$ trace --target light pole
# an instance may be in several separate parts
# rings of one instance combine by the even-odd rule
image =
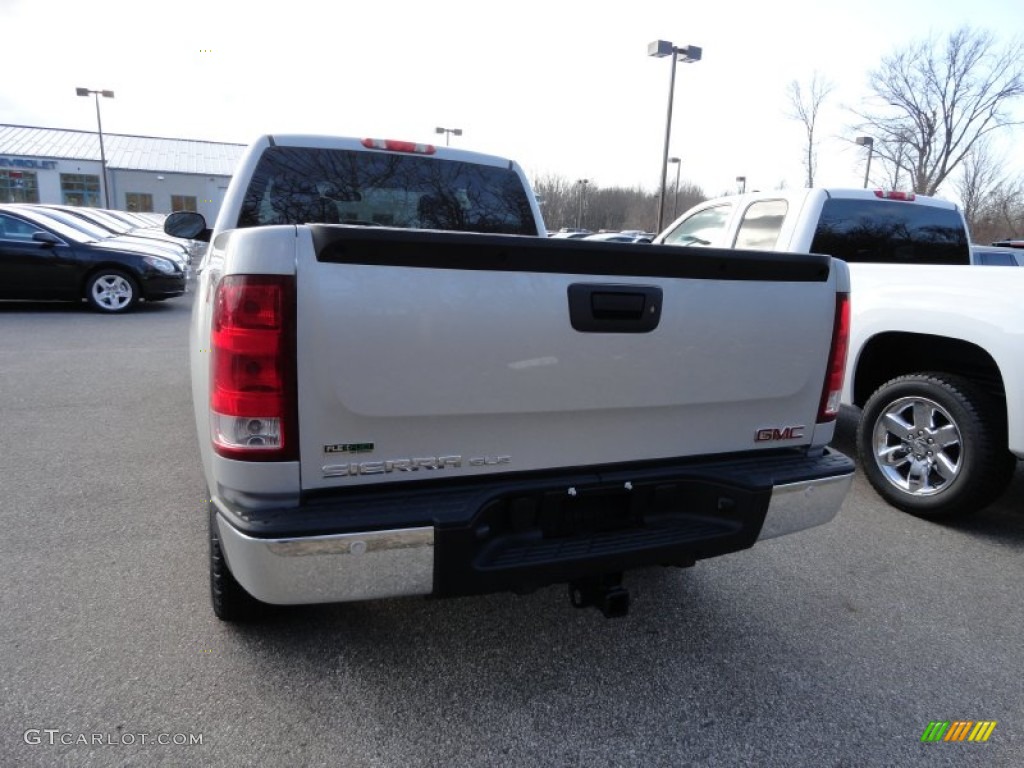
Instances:
[[[100,115],[99,96],[101,95],[106,98],[114,98],[114,92],[110,90],[95,90],[79,87],[75,89],[78,96],[88,97],[91,94],[95,96],[98,131],[101,158],[102,182],[104,193],[105,207],[110,209],[109,191],[101,119]]]
[[[582,221],[584,202],[584,194],[586,186],[591,180],[583,178],[585,179],[577,179],[575,184],[579,187],[578,204],[578,210],[576,224],[576,230],[582,229]]]
[[[673,211],[673,221],[678,215],[678,200],[679,186],[681,162],[681,158],[677,157],[670,157],[668,162],[676,165],[676,172]]]
[[[740,194],[744,194],[746,187],[746,176],[737,176],[736,181],[740,186]]]
[[[434,130],[438,134],[445,133],[446,142],[446,146],[449,146],[450,135],[461,136],[462,134],[462,129],[458,128],[451,128],[438,127]]]
[[[658,233],[663,228],[664,208],[666,192],[668,157],[671,129],[676,62],[692,63],[700,60],[702,56],[702,49],[694,45],[678,47],[669,41],[657,40],[648,44],[648,56],[660,58],[671,55],[672,61],[662,166],[657,228]]]
[[[868,187],[871,162],[873,151],[873,138],[866,136],[856,137],[856,144],[868,147],[868,152],[864,182],[864,189]]]

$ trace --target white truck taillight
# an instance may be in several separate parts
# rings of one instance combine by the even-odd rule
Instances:
[[[222,456],[241,460],[286,461],[298,459],[295,336],[295,285],[293,277],[276,275],[231,275],[222,279],[216,289],[211,336],[211,382],[210,395],[211,427],[214,450]]]
[[[839,411],[849,344],[850,320],[850,297],[848,293],[841,292],[836,295],[836,307],[829,359],[817,420],[818,424],[835,420]]]

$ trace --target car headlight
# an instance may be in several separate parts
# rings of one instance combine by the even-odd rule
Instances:
[[[153,256],[143,256],[145,262],[152,267],[166,274],[173,274],[177,271],[175,265],[171,261],[161,258]]]

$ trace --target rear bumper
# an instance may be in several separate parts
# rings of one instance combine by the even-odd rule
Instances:
[[[357,496],[247,517],[215,498],[217,529],[229,567],[243,587],[261,601],[277,604],[341,602],[411,595],[445,596],[523,589],[656,564],[692,565],[694,561],[748,548],[758,540],[789,534],[828,522],[837,514],[853,478],[853,463],[844,455],[828,451],[820,458],[777,459],[768,464],[749,459],[642,469],[621,469],[596,475],[520,480],[502,486],[446,488]],[[381,527],[388,520],[410,524]]]
[[[434,567],[434,529],[429,527],[283,539],[256,539],[243,534],[218,514],[216,518],[221,545],[233,574],[248,592],[264,602],[276,604],[296,604],[351,601],[431,593]]]
[[[762,540],[790,534],[826,523],[832,520],[841,506],[850,487],[853,477],[852,473],[844,475],[781,485],[774,487],[768,511],[757,540]]]

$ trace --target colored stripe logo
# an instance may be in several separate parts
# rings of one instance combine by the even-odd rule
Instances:
[[[920,742],[960,742],[964,741],[979,742],[987,741],[996,727],[998,721],[931,721],[921,735]]]

